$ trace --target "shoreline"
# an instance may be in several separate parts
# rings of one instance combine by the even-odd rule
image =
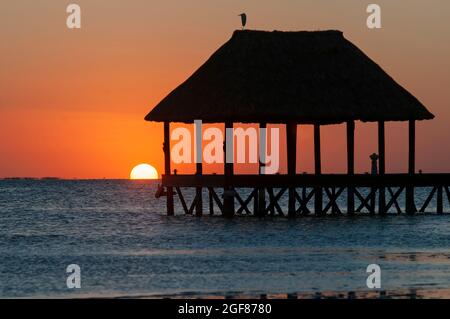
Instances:
[[[109,295],[105,294],[95,294],[65,295],[27,296],[3,296],[0,298],[11,299],[19,298],[56,299],[168,299],[187,300],[202,299],[235,300],[272,300],[297,299],[301,300],[322,299],[339,299],[343,300],[348,299],[450,299],[450,288],[439,288],[433,289],[423,288],[411,289],[403,288],[387,290],[382,289],[366,290],[332,291],[301,292],[287,293],[271,293],[231,292],[227,293],[221,292],[184,292],[169,294],[159,293],[151,294],[113,294]]]

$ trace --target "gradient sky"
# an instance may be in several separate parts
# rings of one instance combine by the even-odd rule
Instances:
[[[343,31],[345,37],[354,43],[379,64],[396,80],[426,105],[437,119],[417,123],[417,168],[427,172],[450,172],[450,0],[374,0],[370,1],[352,0],[215,1],[81,0],[74,1],[34,0],[3,0],[0,7],[0,177],[25,176],[39,177],[52,176],[67,178],[126,178],[134,165],[144,162],[154,165],[160,173],[163,169],[162,138],[162,124],[145,122],[143,118],[152,107],[196,70],[216,49],[230,38],[234,30],[240,28],[239,13],[246,12],[248,17],[247,29],[272,30],[311,30],[338,29]],[[324,128],[322,136],[323,172],[345,172],[345,125]],[[387,172],[401,172],[407,169],[407,123],[388,123],[386,135]],[[358,172],[369,171],[368,155],[377,151],[376,124],[356,123],[356,168]],[[312,132],[310,127],[300,127],[298,171],[313,171]],[[80,4],[82,11],[82,29],[69,31],[66,26],[66,6],[70,3]],[[366,8],[369,3],[378,3],[382,9],[382,30],[369,30],[366,26]]]

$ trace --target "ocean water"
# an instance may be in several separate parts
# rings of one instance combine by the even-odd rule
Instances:
[[[366,267],[374,263],[381,267],[381,289],[385,291],[405,291],[428,290],[441,297],[439,292],[450,289],[450,215],[419,214],[415,216],[391,215],[384,217],[372,216],[346,217],[304,217],[293,220],[277,217],[259,218],[240,216],[232,220],[207,215],[200,218],[180,214],[172,217],[165,216],[165,198],[155,199],[156,182],[116,180],[69,181],[63,180],[1,180],[0,185],[0,297],[133,297],[243,295],[334,292],[341,293],[368,291]],[[81,269],[81,289],[68,289],[66,285],[66,266],[77,263]],[[425,190],[418,190],[418,196],[425,196]]]

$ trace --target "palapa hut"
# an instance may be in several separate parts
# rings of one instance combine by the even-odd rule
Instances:
[[[342,191],[337,196],[335,186],[347,187],[348,213],[354,213],[354,193],[360,198],[362,207],[374,212],[375,191],[379,190],[379,212],[384,214],[390,207],[385,207],[384,184],[380,182],[380,177],[358,176],[354,174],[354,120],[379,122],[379,174],[384,176],[384,121],[409,121],[410,146],[409,157],[409,175],[414,175],[415,121],[432,119],[434,117],[421,102],[395,81],[364,53],[344,37],[341,31],[290,32],[241,30],[234,32],[230,40],[220,48],[191,76],[168,95],[146,115],[145,120],[165,123],[165,174],[162,185],[167,187],[168,213],[173,214],[173,187],[177,187],[177,193],[187,213],[191,213],[195,205],[197,214],[201,214],[201,186],[210,188],[210,204],[215,200],[225,215],[230,216],[235,213],[233,193],[225,192],[223,205],[212,187],[224,187],[230,191],[235,187],[254,187],[255,214],[260,215],[280,210],[277,201],[281,196],[273,194],[273,187],[289,188],[289,215],[293,216],[298,212],[303,213],[308,210],[306,205],[314,193],[316,214],[324,214],[322,194],[324,188],[330,200],[331,210],[339,210],[335,201]],[[225,164],[225,174],[220,176],[202,175],[201,164],[197,164],[197,176],[170,175],[169,122],[191,123],[198,118],[205,123],[225,123],[225,127],[232,127],[233,123],[257,123],[264,127],[269,123],[286,123],[288,156],[288,174],[273,176],[234,176],[232,164]],[[348,175],[321,175],[320,152],[320,125],[346,123],[347,135]],[[315,176],[295,176],[296,132],[298,124],[313,124],[315,145]],[[180,190],[181,186],[197,187],[197,197],[189,209],[186,204]],[[415,211],[412,187],[406,189],[407,211]],[[370,186],[374,191],[365,199],[352,186]],[[302,198],[296,191],[296,187],[309,186],[314,188],[309,197]],[[242,211],[248,211],[249,199],[244,201],[237,195]],[[269,205],[265,206],[265,189],[270,195]],[[399,194],[393,194],[393,206]]]

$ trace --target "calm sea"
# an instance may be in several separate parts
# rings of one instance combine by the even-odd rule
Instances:
[[[192,296],[282,294],[347,293],[368,291],[366,267],[374,263],[381,267],[381,289],[388,292],[429,290],[441,297],[450,287],[450,215],[388,216],[384,218],[365,216],[350,218],[344,216],[320,218],[310,217],[296,219],[239,217],[232,220],[226,220],[218,216],[197,218],[192,216],[179,215],[172,217],[165,216],[164,199],[155,199],[156,182],[109,180],[77,181],[55,180],[2,180],[0,184],[0,297],[61,297]],[[66,285],[66,268],[70,263],[81,266],[81,289],[68,289]]]

